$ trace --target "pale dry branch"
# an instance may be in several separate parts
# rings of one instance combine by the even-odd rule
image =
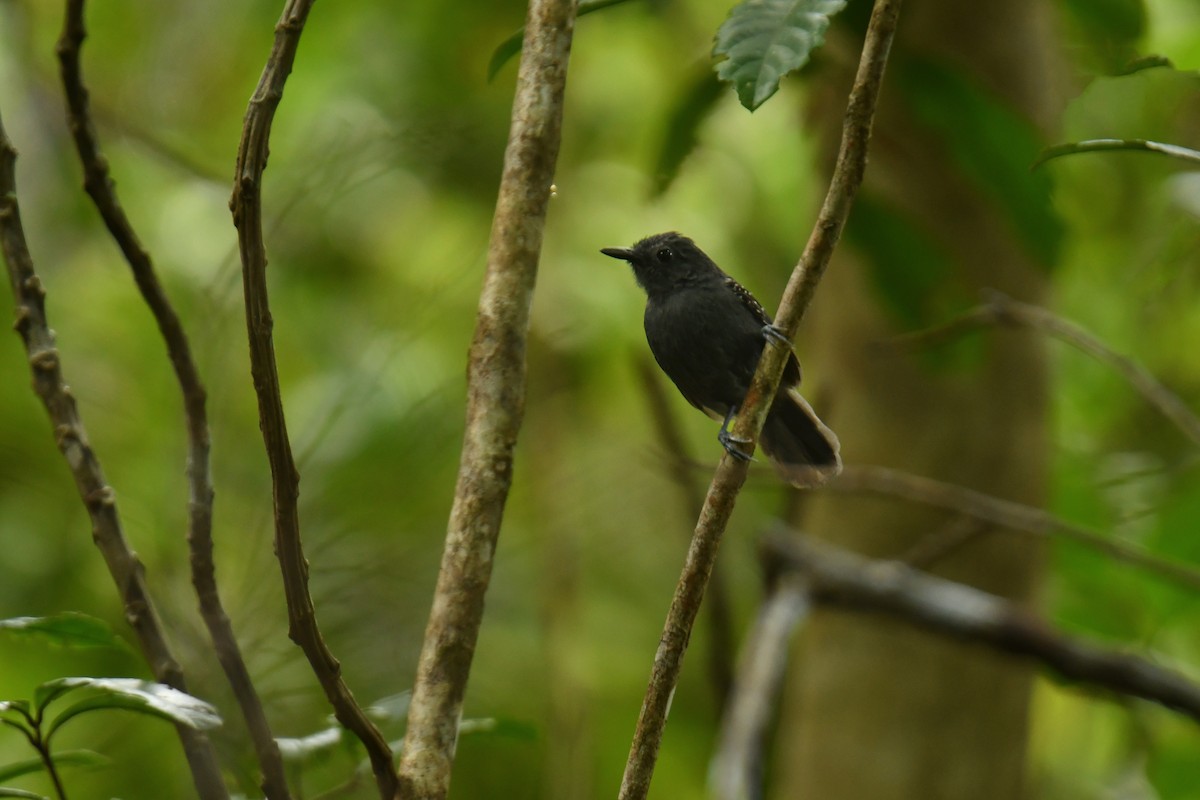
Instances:
[[[393,800],[397,784],[391,749],[382,734],[357,703],[341,675],[341,666],[322,637],[308,585],[308,563],[303,551],[298,512],[299,478],[287,431],[272,336],[273,325],[266,278],[267,256],[264,242],[261,198],[262,176],[267,164],[271,125],[293,65],[300,37],[314,0],[287,0],[276,29],[272,48],[245,115],[230,206],[237,231],[242,270],[252,377],[258,401],[260,423],[271,471],[274,503],[275,549],[281,568],[288,611],[290,638],[303,650],[340,724],[361,741],[366,749],[382,800]]]
[[[526,386],[525,359],[530,307],[560,141],[565,84],[576,11],[576,0],[530,0],[509,135],[489,245],[486,271],[468,363],[466,426],[458,476],[441,565],[417,671],[400,769],[401,797],[407,800],[440,800],[448,793],[461,713],[505,504],[512,481],[513,452],[522,421]]]
[[[189,544],[192,579],[198,598],[201,614],[247,726],[263,774],[262,787],[268,798],[283,800],[289,797],[283,764],[264,711],[218,591],[213,558],[212,521],[214,492],[210,472],[210,438],[206,407],[206,393],[181,322],[159,280],[148,252],[144,249],[116,195],[106,159],[100,151],[81,68],[81,48],[86,36],[83,0],[68,0],[62,33],[56,48],[67,107],[69,128],[84,171],[84,186],[131,269],[134,279],[160,330],[183,398],[188,451],[187,474],[189,487],[187,540]]]
[[[725,528],[747,474],[747,463],[724,454],[719,464],[706,497],[668,614],[635,730],[619,794],[620,800],[642,800],[647,797],[672,695],[677,684],[684,655]],[[888,54],[899,17],[901,0],[876,0],[868,27],[863,50],[844,119],[842,139],[829,188],[804,252],[787,285],[774,323],[792,340],[838,242],[866,168],[868,144]],[[766,346],[732,432],[738,439],[755,442],[777,388],[790,348]]]
[[[810,609],[807,583],[803,577],[795,574],[776,575],[742,647],[732,693],[722,721],[716,749],[709,768],[708,791],[713,800],[759,800],[763,795],[763,766],[767,734],[777,708],[787,668],[790,644],[797,628],[804,620]]]

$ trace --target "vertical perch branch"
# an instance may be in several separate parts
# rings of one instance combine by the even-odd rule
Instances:
[[[314,0],[288,0],[276,27],[273,47],[246,112],[238,154],[231,209],[237,230],[241,259],[252,376],[258,400],[260,424],[271,469],[274,503],[275,547],[282,571],[289,618],[289,636],[302,648],[334,711],[337,720],[363,743],[372,766],[381,798],[389,800],[395,795],[396,778],[391,751],[385,739],[356,702],[341,675],[340,665],[321,635],[308,586],[308,565],[301,540],[298,513],[299,477],[288,438],[274,351],[266,275],[267,260],[263,235],[261,196],[262,175],[266,167],[271,124],[293,65],[301,33]]]
[[[106,161],[99,148],[81,68],[80,50],[86,37],[83,0],[68,0],[62,33],[56,48],[67,105],[69,127],[85,174],[85,188],[130,267],[137,286],[159,327],[183,397],[188,448],[187,472],[189,487],[187,540],[190,548],[192,578],[202,615],[217,654],[244,717],[263,774],[262,789],[273,800],[286,800],[289,796],[282,760],[232,627],[219,596],[213,558],[212,522],[214,493],[210,471],[210,438],[206,407],[206,393],[181,322],[158,279],[149,253],[143,248],[116,195]]]
[[[678,681],[684,655],[724,531],[748,471],[748,464],[725,455],[718,466],[699,518],[685,564],[671,604],[636,727],[619,795],[620,800],[643,800],[648,794],[671,698]],[[838,242],[865,171],[872,124],[886,62],[898,20],[901,0],[877,0],[870,20],[856,78],[852,88],[843,127],[843,135],[830,187],[807,245],[787,285],[774,323],[792,339]],[[769,345],[764,351],[732,432],[741,440],[756,441],[768,408],[768,399],[775,396],[789,349]]]
[[[54,338],[45,313],[45,290],[38,277],[25,238],[16,194],[15,175],[16,153],[0,122],[0,249],[3,253],[17,310],[15,327],[24,342],[31,367],[34,390],[44,404],[54,428],[57,444],[69,467],[92,524],[93,540],[101,553],[121,597],[127,621],[135,633],[143,655],[157,681],[186,692],[184,673],[170,650],[163,627],[143,579],[143,567],[125,539],[113,492],[90,445],[74,399],[66,384]],[[199,796],[205,800],[222,800],[228,797],[214,749],[204,734],[185,725],[176,726]]]
[[[466,427],[455,497],[448,524],[444,552],[417,672],[400,770],[401,798],[416,800],[445,798],[448,790],[463,700],[479,629],[505,502],[511,485],[513,452],[522,420],[525,391],[525,355],[530,306],[560,139],[563,97],[576,10],[576,0],[530,0],[509,138],[489,246],[487,270],[478,308],[477,324],[469,355]]]

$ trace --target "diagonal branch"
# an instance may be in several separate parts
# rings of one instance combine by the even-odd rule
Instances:
[[[669,610],[635,732],[620,791],[619,800],[641,800],[647,796],[671,697],[677,684],[687,643],[714,563],[721,538],[747,474],[747,464],[725,455],[717,468],[696,527],[687,558]],[[864,176],[873,119],[888,54],[898,20],[901,0],[876,0],[868,27],[858,70],[850,94],[839,151],[830,186],[810,238],[786,288],[774,323],[793,340],[801,319],[832,256]],[[790,349],[770,345],[765,349],[733,430],[734,437],[755,441],[777,387]]]
[[[810,579],[816,600],[837,605],[892,615],[933,631],[965,641],[976,642],[1009,654],[1032,658],[1065,679],[1124,695],[1150,700],[1200,722],[1200,685],[1176,672],[1157,665],[1141,657],[1101,647],[1061,633],[1012,602],[970,587],[914,570],[897,562],[872,561],[815,540],[782,533],[767,538],[765,546],[784,568]]]
[[[274,504],[275,549],[281,568],[289,617],[289,636],[304,652],[339,722],[365,745],[382,799],[389,800],[395,795],[396,779],[390,746],[357,703],[342,677],[340,665],[321,635],[308,585],[308,566],[301,539],[298,513],[299,477],[288,437],[274,350],[266,274],[267,258],[264,244],[261,199],[262,174],[266,168],[271,124],[293,65],[301,33],[314,0],[288,0],[276,27],[273,46],[245,116],[230,207],[237,230],[241,260],[252,377],[258,401],[260,424],[271,469]]]
[[[837,480],[824,487],[827,491],[848,492],[868,492],[895,496],[949,510],[1002,527],[1043,536],[1055,536],[1077,542],[1109,557],[1155,573],[1189,590],[1200,591],[1200,571],[1190,566],[1169,560],[1148,552],[1133,544],[1107,537],[1089,528],[1074,524],[1034,507],[1003,499],[964,487],[885,467],[859,465],[846,467]]]
[[[944,323],[935,327],[902,335],[889,340],[888,344],[909,349],[939,344],[981,327],[992,325],[1024,327],[1039,331],[1065,342],[1113,369],[1193,442],[1200,445],[1200,420],[1177,395],[1168,389],[1142,366],[1113,350],[1093,335],[1074,323],[1040,307],[1020,302],[994,290],[988,292],[983,303]]]
[[[560,143],[564,93],[577,4],[575,0],[530,0],[502,177],[490,236],[487,267],[468,364],[466,428],[454,501],[450,515],[441,565],[418,666],[400,770],[402,798],[440,800],[448,791],[462,705],[479,630],[505,503],[511,486],[514,448],[522,422],[525,391],[525,354],[530,310],[551,187]]]
[[[213,556],[212,523],[214,493],[210,473],[210,438],[206,407],[206,393],[181,322],[158,279],[149,253],[143,248],[116,195],[106,161],[99,148],[89,104],[89,96],[82,80],[80,50],[86,37],[83,0],[68,0],[63,30],[57,46],[71,134],[84,171],[84,186],[131,268],[135,282],[160,329],[183,399],[188,449],[187,473],[189,488],[187,540],[189,544],[192,578],[202,615],[218,656],[247,725],[263,775],[262,787],[268,798],[286,800],[289,796],[283,764],[264,711],[218,593]]]
[[[144,568],[125,540],[113,490],[107,483],[99,461],[89,443],[76,403],[63,378],[59,354],[45,312],[45,290],[36,272],[25,238],[16,194],[15,175],[16,153],[0,122],[0,248],[4,256],[16,306],[16,327],[28,354],[34,390],[44,404],[54,428],[56,442],[69,467],[92,523],[93,540],[101,553],[123,601],[126,619],[135,633],[142,653],[157,681],[187,692],[183,671],[171,651],[143,577]],[[187,726],[176,726],[199,795],[206,800],[220,800],[228,797],[216,755],[206,735]]]

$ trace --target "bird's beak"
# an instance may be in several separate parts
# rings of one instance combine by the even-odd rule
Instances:
[[[633,260],[633,251],[628,248],[603,248],[599,251],[608,256],[613,258],[630,262]]]

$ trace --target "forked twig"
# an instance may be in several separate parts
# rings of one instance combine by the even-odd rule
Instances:
[[[997,650],[1033,659],[1068,680],[1157,703],[1200,722],[1200,685],[1174,671],[1162,667],[1136,655],[1105,648],[1063,634],[1010,601],[968,586],[917,571],[900,563],[868,560],[836,547],[783,531],[766,539],[766,546],[784,567],[809,579],[815,597],[819,602],[888,614],[950,637],[983,644]]]

